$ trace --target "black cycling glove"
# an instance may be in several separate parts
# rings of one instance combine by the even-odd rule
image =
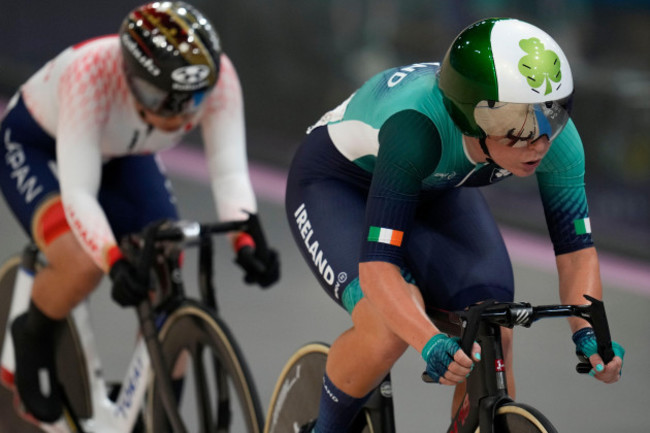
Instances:
[[[254,244],[247,234],[242,234],[241,236],[251,240],[248,242],[243,242],[244,245],[240,245],[237,251],[237,256],[235,262],[244,269],[245,273],[244,281],[248,284],[256,283],[265,288],[273,284],[279,279],[280,269],[278,254],[276,251],[270,248],[266,250],[264,254],[260,254],[254,247]]]
[[[148,296],[148,285],[139,278],[136,268],[129,262],[125,259],[121,258],[114,263],[109,272],[110,277],[113,283],[112,292],[112,297],[115,302],[124,307],[137,305]]]

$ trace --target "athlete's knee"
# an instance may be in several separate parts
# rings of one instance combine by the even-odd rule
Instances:
[[[383,370],[389,370],[402,355],[403,355],[409,346],[406,342],[390,331],[382,333],[377,333],[372,336],[373,344],[367,345],[367,359],[372,360],[372,362]]]
[[[369,351],[368,356],[373,359],[389,366],[399,359],[408,347],[408,344],[403,340],[388,327],[379,313],[375,310],[367,299],[363,298],[356,305],[352,313],[352,317],[355,331],[360,333],[368,344],[366,346]]]
[[[392,333],[393,338],[387,339],[375,346],[375,352],[371,355],[382,361],[382,364],[388,367],[392,366],[405,352],[409,345],[403,340],[393,334]]]
[[[73,234],[70,232],[61,236],[44,248],[44,253],[46,258],[47,264],[42,273],[43,278],[47,278],[51,282],[60,286],[59,290],[64,291],[75,297],[80,298],[85,296],[91,292],[100,282],[104,274],[101,269],[75,239]]]

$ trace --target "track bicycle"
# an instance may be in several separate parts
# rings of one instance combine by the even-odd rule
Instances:
[[[90,319],[87,301],[75,308],[57,334],[56,349],[57,369],[64,402],[64,417],[55,423],[47,424],[31,419],[43,431],[61,433],[83,432],[108,433],[149,432],[236,432],[260,433],[263,417],[256,388],[242,353],[232,333],[219,315],[213,275],[213,234],[242,230],[248,232],[257,244],[255,254],[267,254],[268,250],[256,216],[251,214],[248,220],[210,224],[180,221],[153,224],[141,233],[125,237],[120,246],[126,257],[137,265],[138,272],[150,274],[151,296],[138,306],[139,332],[131,360],[121,384],[112,387],[104,380]],[[2,356],[2,377],[5,384],[12,385],[14,366],[13,343],[8,329],[12,319],[27,309],[34,275],[42,265],[43,257],[31,243],[18,255],[8,260],[0,270],[0,325],[5,327]],[[184,249],[196,245],[199,250],[198,267],[200,299],[191,299],[186,295],[180,265]]]
[[[531,406],[514,401],[507,393],[506,370],[501,343],[501,327],[530,326],[541,318],[576,316],[587,320],[593,327],[598,344],[598,352],[606,364],[614,358],[604,304],[600,301],[585,295],[590,304],[533,306],[527,303],[486,301],[469,307],[465,310],[452,312],[428,308],[427,312],[441,331],[451,335],[461,337],[461,347],[469,357],[474,340],[480,344],[482,361],[478,363],[467,379],[466,393],[446,432],[455,433],[558,433],[550,421],[538,410]],[[297,433],[301,426],[317,417],[323,376],[329,348],[327,344],[316,342],[303,346],[290,357],[279,377],[270,401],[264,433]],[[372,395],[353,423],[350,433],[392,433],[396,432],[390,372]],[[586,358],[581,357],[576,369],[580,373],[588,373],[592,368]],[[426,382],[432,381],[425,372],[421,377]]]

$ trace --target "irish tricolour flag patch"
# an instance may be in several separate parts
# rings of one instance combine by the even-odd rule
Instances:
[[[396,246],[401,246],[403,235],[402,231],[379,227],[371,226],[369,232],[368,241],[372,242],[376,242],[388,244]]]
[[[586,218],[582,219],[574,220],[574,225],[576,233],[576,234],[580,235],[587,234],[591,233],[591,227],[589,218]]]

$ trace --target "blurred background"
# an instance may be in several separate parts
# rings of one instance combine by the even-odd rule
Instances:
[[[564,320],[526,330],[516,340],[518,398],[541,408],[561,431],[614,431],[625,433],[647,431],[648,390],[650,381],[647,369],[650,292],[650,0],[436,0],[192,0],[215,22],[225,50],[238,69],[245,97],[248,143],[254,182],[270,243],[282,252],[283,280],[267,292],[244,286],[226,245],[218,259],[218,281],[222,282],[223,313],[247,356],[265,409],[285,360],[302,343],[318,340],[330,342],[349,325],[349,317],[320,290],[292,243],[282,205],[284,173],[308,126],[347,97],[369,77],[386,68],[418,62],[441,60],[450,42],[465,26],[487,16],[510,16],[526,20],[546,30],[560,43],[570,60],[577,89],[573,114],[586,148],[588,195],[594,238],[599,248],[610,322],[614,338],[626,346],[625,373],[622,383],[609,387],[573,373],[575,356]],[[0,107],[30,75],[67,46],[95,36],[116,32],[124,16],[141,1],[28,0],[22,2],[0,0]],[[519,300],[542,304],[557,302],[554,260],[534,177],[503,182],[483,190],[502,227],[512,257]],[[419,378],[423,361],[413,350],[393,369],[399,431],[420,431],[434,417],[448,417],[448,389],[423,385]],[[164,155],[184,216],[202,221],[214,218],[199,136],[190,136],[181,147],[197,153],[171,150]],[[107,287],[98,289],[90,303],[107,379],[119,378],[129,360],[123,337],[134,334],[134,312],[113,305]],[[4,202],[0,200],[0,257],[2,261],[26,241]],[[9,418],[11,395],[0,389],[0,431],[20,431],[2,424]],[[191,254],[185,269],[190,277],[195,269]]]
[[[592,227],[597,245],[634,258],[650,260],[650,51],[650,0],[536,0],[523,2],[511,0],[316,0],[193,0],[215,22],[225,50],[237,67],[244,90],[250,158],[284,170],[308,126],[343,100],[372,75],[386,68],[417,62],[441,60],[450,42],[467,25],[486,16],[509,16],[524,19],[546,30],[560,43],[571,62],[576,90],[573,116],[584,141],[587,158],[587,178]],[[115,32],[127,12],[141,2],[132,0],[115,0],[108,2],[30,0],[26,3],[3,0],[0,16],[0,40],[6,41],[0,51],[0,97],[6,98],[45,62],[69,45],[94,36]],[[534,178],[516,182],[504,182],[484,190],[498,218],[507,224],[542,233],[546,230]]]

